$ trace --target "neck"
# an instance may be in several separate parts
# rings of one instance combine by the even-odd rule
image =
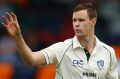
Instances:
[[[82,47],[84,47],[91,53],[92,53],[95,46],[95,39],[94,35],[88,35],[90,36],[82,37],[78,37],[78,39]]]

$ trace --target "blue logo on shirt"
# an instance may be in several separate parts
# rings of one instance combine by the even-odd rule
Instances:
[[[102,68],[103,70],[104,62],[103,60],[98,60],[97,63],[98,67],[101,71]]]
[[[73,66],[78,67],[84,66],[83,65],[83,60],[73,60]]]

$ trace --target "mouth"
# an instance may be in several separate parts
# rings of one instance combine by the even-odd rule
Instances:
[[[75,29],[76,34],[77,33],[80,33],[81,31],[77,29]]]

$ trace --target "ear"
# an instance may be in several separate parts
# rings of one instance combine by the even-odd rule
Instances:
[[[96,18],[92,18],[91,21],[92,25],[95,26],[97,21],[97,19]]]

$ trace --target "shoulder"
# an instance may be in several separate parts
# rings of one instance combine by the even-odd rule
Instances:
[[[48,48],[59,49],[64,49],[72,45],[72,38],[68,39],[67,39],[62,42],[59,42],[55,43],[48,47]]]
[[[72,38],[65,40],[63,43],[63,45],[68,46],[72,45],[73,41],[73,38]]]
[[[111,53],[115,54],[113,53],[115,53],[113,48],[109,45],[106,44],[102,42],[101,41],[101,45]]]

